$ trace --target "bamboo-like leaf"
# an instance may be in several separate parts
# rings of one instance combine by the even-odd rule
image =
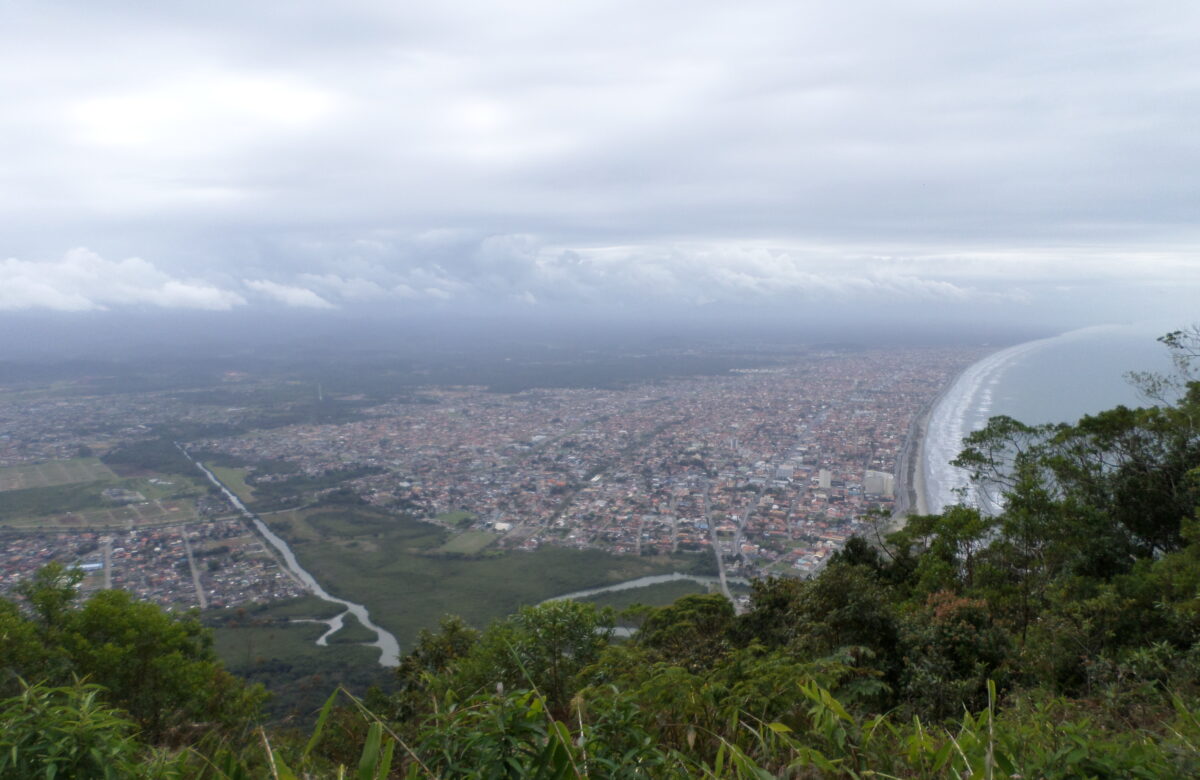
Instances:
[[[319,741],[328,718],[340,689],[333,692],[322,707],[321,711],[312,734],[303,751],[302,756],[306,758],[312,753]]]
[[[375,780],[379,763],[379,756],[382,733],[381,725],[377,722],[371,724],[363,749],[358,768],[358,780]]]
[[[395,741],[389,740],[386,745],[380,763],[378,775],[379,780],[385,780],[389,776],[391,767],[393,760],[396,743]]]

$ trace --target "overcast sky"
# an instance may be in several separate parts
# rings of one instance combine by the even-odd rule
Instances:
[[[1200,320],[1200,4],[1185,2],[701,2],[225,2],[181,3],[0,1],[0,312],[162,310],[356,312],[486,310],[726,312],[892,312],[896,317],[993,318],[1062,327],[1156,317]]]

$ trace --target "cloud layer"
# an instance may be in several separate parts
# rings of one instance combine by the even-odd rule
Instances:
[[[513,306],[770,301],[965,305],[1053,306],[1055,287],[1096,300],[1154,286],[1184,309],[1200,271],[1194,210],[1199,201],[1200,5],[1159,2],[1015,2],[982,6],[939,2],[633,2],[408,4],[363,0],[333,6],[309,1],[180,5],[115,2],[0,5],[0,88],[7,98],[0,124],[0,256],[25,259],[3,261],[0,309],[281,306],[320,309],[486,300]]]
[[[45,309],[64,311],[102,310],[114,307],[152,307],[178,309],[224,310],[246,303],[242,296],[197,280],[173,278],[141,258],[130,258],[120,261],[109,261],[86,249],[74,249],[59,260],[48,262],[30,262],[10,258],[0,262],[0,310]]]

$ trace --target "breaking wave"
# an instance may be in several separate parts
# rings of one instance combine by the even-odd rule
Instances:
[[[992,414],[996,389],[1004,375],[1017,363],[1030,354],[1043,348],[1056,339],[1048,338],[1028,342],[995,352],[967,368],[942,397],[933,411],[926,429],[923,451],[923,464],[925,483],[925,499],[929,513],[939,513],[946,507],[960,502],[988,510],[995,508],[988,499],[973,490],[966,471],[950,465],[961,451],[963,439],[972,432],[982,428]]]

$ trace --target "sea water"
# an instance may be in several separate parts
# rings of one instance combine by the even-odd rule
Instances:
[[[961,450],[963,437],[983,427],[991,416],[1005,415],[1029,424],[1077,421],[1080,417],[1120,405],[1146,406],[1151,404],[1126,377],[1129,371],[1154,371],[1169,375],[1171,366],[1167,350],[1155,340],[1167,330],[1144,325],[1091,327],[998,350],[966,369],[935,405],[927,425],[922,451],[927,511],[936,512],[959,501],[961,494],[969,505],[987,505],[983,498],[971,490],[967,472],[949,465]]]

